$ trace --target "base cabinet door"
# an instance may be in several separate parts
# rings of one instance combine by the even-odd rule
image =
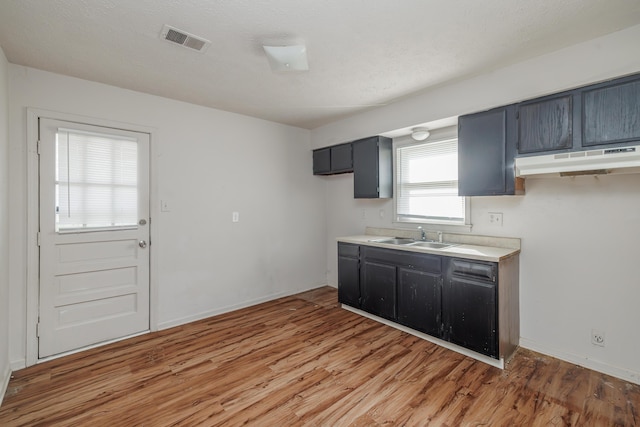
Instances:
[[[397,310],[398,322],[411,328],[428,334],[440,338],[442,330],[442,315],[441,298],[442,276],[406,268],[398,268],[398,306]]]
[[[338,258],[338,299],[340,303],[349,305],[356,308],[360,307],[359,267],[359,259],[350,257],[340,256]]]
[[[493,283],[485,283],[478,281],[455,277],[450,277],[446,287],[446,338],[451,342],[491,357],[497,358],[498,349],[497,342],[497,285]]]
[[[361,264],[361,309],[375,315],[391,320],[396,320],[396,266],[364,260]]]

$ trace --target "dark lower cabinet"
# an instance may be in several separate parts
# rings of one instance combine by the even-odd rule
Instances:
[[[517,279],[518,275],[517,256],[504,263],[505,286],[516,287],[504,292],[507,300],[503,306],[511,306],[500,323],[498,308],[499,287],[499,263],[464,259],[407,251],[378,248],[364,245],[358,250],[358,245],[339,243],[338,270],[339,286],[338,293],[340,302],[427,334],[453,343],[482,354],[497,359],[506,355],[500,353],[499,331],[502,324],[505,343],[503,349],[507,356],[515,350],[519,336],[519,327],[517,321]]]
[[[360,307],[360,280],[359,257],[359,245],[340,243],[338,246],[338,299],[340,303],[349,305],[358,308]]]
[[[445,338],[449,341],[485,355],[498,358],[497,314],[498,290],[497,264],[493,263],[463,259],[449,258],[447,262],[447,269],[446,280],[444,288]]]
[[[391,320],[396,320],[396,266],[363,259],[361,266],[361,309],[380,317]]]
[[[451,277],[446,285],[447,303],[446,309],[448,329],[446,332],[448,341],[492,357],[497,357],[497,339],[496,284],[485,283],[461,278]]]
[[[398,271],[398,298],[397,321],[401,324],[436,337],[442,337],[442,307],[441,303],[442,277],[440,273],[430,273],[402,267]]]

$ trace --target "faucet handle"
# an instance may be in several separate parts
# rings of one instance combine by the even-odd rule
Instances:
[[[424,230],[422,226],[419,226],[417,227],[421,234],[421,239],[422,241],[426,241],[427,240],[425,231]]]

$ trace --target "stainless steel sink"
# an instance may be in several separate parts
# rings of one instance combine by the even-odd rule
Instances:
[[[372,242],[389,244],[404,245],[412,244],[416,242],[414,239],[408,238],[385,238],[387,239],[383,239],[369,240]]]
[[[415,242],[410,245],[413,246],[424,247],[428,248],[437,249],[441,249],[453,246],[456,246],[453,244],[446,243],[432,242],[428,242],[418,241],[420,242]]]

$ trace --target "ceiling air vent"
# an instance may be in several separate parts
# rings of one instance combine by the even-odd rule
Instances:
[[[211,42],[207,40],[184,31],[168,25],[164,25],[160,37],[165,40],[203,53],[209,46]]]

